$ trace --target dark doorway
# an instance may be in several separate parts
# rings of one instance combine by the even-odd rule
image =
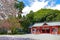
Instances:
[[[42,29],[42,33],[45,33],[45,31],[46,30]]]
[[[50,29],[48,28],[44,28],[46,29],[42,29],[42,33],[50,33]]]
[[[50,29],[46,29],[46,32],[49,33],[50,33]]]

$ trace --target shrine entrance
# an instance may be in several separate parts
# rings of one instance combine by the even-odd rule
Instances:
[[[50,29],[48,28],[42,28],[42,33],[50,33]]]

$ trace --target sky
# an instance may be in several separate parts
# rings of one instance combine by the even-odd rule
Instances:
[[[22,11],[24,13],[21,15],[25,15],[28,14],[31,10],[35,12],[41,9],[42,8],[52,9],[56,10],[54,9],[60,10],[60,0],[17,0],[19,1],[23,1],[23,2],[25,6]]]

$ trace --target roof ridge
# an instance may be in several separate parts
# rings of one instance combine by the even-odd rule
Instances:
[[[47,25],[50,26],[60,25],[60,22],[46,22]],[[36,23],[32,26],[41,26],[45,23],[43,22],[41,23]]]
[[[42,23],[53,23],[51,22],[39,22]],[[60,21],[59,20],[59,22],[60,22]],[[55,23],[55,22],[54,21],[54,23]],[[35,24],[36,24],[36,23],[35,22]]]

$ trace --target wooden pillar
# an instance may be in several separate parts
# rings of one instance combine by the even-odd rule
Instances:
[[[52,27],[50,27],[50,34],[52,34]]]
[[[58,26],[58,34],[60,34],[60,26]]]
[[[36,29],[36,34],[38,34],[38,26]]]
[[[40,30],[39,32],[40,28],[38,27],[37,26],[36,33],[39,34],[40,34]]]
[[[40,27],[40,33],[42,33],[42,27]]]
[[[56,34],[58,34],[58,26],[56,26],[56,31],[57,29]]]

